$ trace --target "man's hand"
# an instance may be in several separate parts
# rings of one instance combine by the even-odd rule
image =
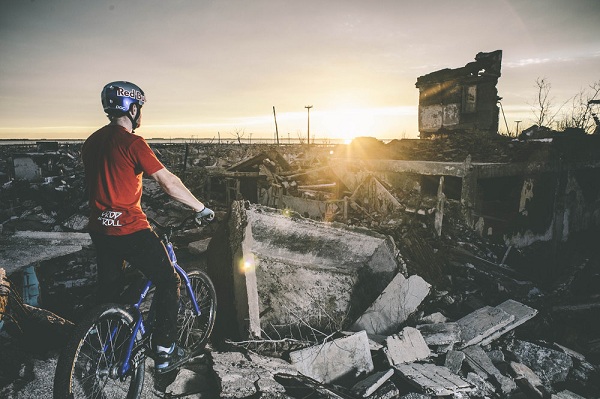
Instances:
[[[213,221],[215,216],[215,212],[210,209],[206,207],[200,211],[195,214],[195,220],[198,225],[201,225],[203,221],[209,222]]]

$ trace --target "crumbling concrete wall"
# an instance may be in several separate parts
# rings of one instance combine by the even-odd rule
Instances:
[[[376,298],[398,271],[395,246],[392,239],[370,231],[317,222],[258,205],[244,206],[242,201],[234,201],[226,228],[214,237],[209,247],[209,272],[215,281],[219,294],[219,328],[235,323],[237,332],[223,328],[222,333],[236,336],[261,335],[264,330],[270,334],[274,330],[280,334],[301,333],[307,327],[325,332],[345,328]]]
[[[500,75],[502,51],[497,50],[489,53],[480,52],[476,56],[474,62],[468,63],[465,67],[454,69],[445,69],[422,76],[417,79],[416,86],[419,90],[419,130],[423,138],[435,133],[458,130],[496,134],[498,129],[498,120],[499,110],[497,104],[498,99],[496,85]]]
[[[387,186],[397,194],[398,203],[393,206],[373,207],[373,211],[382,212],[411,207],[420,198],[441,196],[435,191],[440,187],[440,177],[453,184],[442,184],[443,199],[459,200],[465,222],[483,235],[501,237],[509,246],[524,247],[539,241],[565,242],[573,233],[600,226],[600,188],[597,183],[600,178],[600,165],[595,161],[547,161],[533,160],[529,162],[501,163],[472,162],[468,156],[464,162],[445,162],[390,160],[363,160],[361,164],[364,169],[357,172],[354,160],[337,160],[332,168],[342,181],[356,184],[355,190],[360,187],[359,180],[368,181],[367,170],[386,186],[379,186],[379,193],[370,196],[375,202]]]

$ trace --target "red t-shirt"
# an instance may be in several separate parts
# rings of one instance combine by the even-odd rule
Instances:
[[[164,167],[143,138],[129,132],[119,125],[107,125],[92,134],[85,142],[82,148],[82,157],[84,165],[86,182],[89,193],[90,216],[88,230],[108,235],[124,235],[133,233],[150,227],[145,214],[141,209],[142,179],[143,172],[150,176]]]

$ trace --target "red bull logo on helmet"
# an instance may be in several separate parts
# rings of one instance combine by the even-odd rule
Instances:
[[[139,91],[133,88],[129,90],[127,90],[121,87],[117,87],[116,94],[118,96],[125,97],[129,97],[142,102],[143,104],[145,101],[145,96]]]

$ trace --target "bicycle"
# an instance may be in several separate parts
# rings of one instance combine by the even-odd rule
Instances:
[[[113,303],[98,306],[78,323],[71,338],[59,355],[54,380],[53,395],[55,399],[70,398],[74,399],[85,398],[100,399],[121,398],[125,397],[131,399],[138,398],[143,388],[146,357],[155,357],[151,346],[152,322],[153,313],[152,300],[148,300],[153,290],[153,283],[147,278],[137,302],[126,306]],[[200,354],[207,343],[215,323],[217,300],[214,286],[208,275],[199,269],[187,272],[178,264],[173,245],[170,240],[174,230],[181,228],[190,218],[187,218],[177,226],[163,226],[149,217],[150,222],[156,226],[173,265],[186,289],[181,291],[177,324],[178,328],[178,345],[186,350],[188,360]]]

